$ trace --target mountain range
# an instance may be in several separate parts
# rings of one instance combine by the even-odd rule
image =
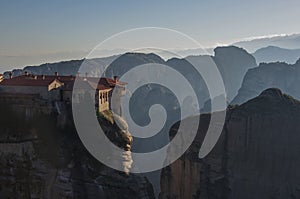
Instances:
[[[270,46],[263,48],[259,49],[252,54],[255,58],[258,63],[262,63],[262,62],[266,63],[277,62],[284,62],[290,64],[294,64],[300,57],[300,49],[286,49],[274,46]]]
[[[232,102],[232,104],[240,104],[254,97],[264,90],[268,88],[272,88],[273,87],[281,89],[284,92],[296,98],[296,99],[300,99],[299,85],[300,81],[300,59],[294,64],[288,64],[283,62],[269,63],[261,63],[258,67],[254,68],[248,70],[245,76],[241,87],[239,90],[237,95]]]
[[[298,87],[300,83],[300,49],[284,49],[293,47],[291,39],[297,43],[298,35],[281,37],[254,39],[253,43],[241,42],[236,44],[249,49],[255,49],[269,40],[280,47],[272,46],[263,47],[251,54],[242,47],[230,46],[214,48],[214,55],[195,55],[184,58],[174,57],[166,60],[154,53],[127,53],[108,57],[66,61],[55,63],[48,63],[37,66],[30,66],[12,71],[14,76],[21,75],[26,71],[32,74],[42,74],[49,75],[57,72],[61,75],[77,75],[79,70],[80,75],[99,76],[103,73],[106,77],[121,76],[137,66],[142,65],[148,65],[149,69],[148,74],[158,79],[163,78],[176,84],[178,90],[184,91],[184,87],[165,71],[155,72],[150,69],[155,65],[166,65],[182,74],[196,92],[200,108],[209,113],[212,100],[218,101],[225,96],[220,96],[210,99],[208,88],[202,76],[193,67],[191,63],[196,63],[200,68],[214,62],[221,73],[227,94],[226,99],[229,104],[225,126],[220,140],[215,148],[207,158],[200,160],[195,156],[205,133],[206,123],[209,119],[209,114],[202,114],[201,126],[203,125],[194,144],[183,157],[162,171],[145,174],[150,181],[156,194],[161,198],[232,198],[300,198],[298,185],[300,182],[294,162],[298,162],[297,156],[299,151],[297,147],[299,125],[297,121],[299,115],[300,93]],[[149,110],[152,105],[159,104],[163,106],[167,114],[167,120],[160,132],[146,140],[135,138],[131,149],[134,152],[146,152],[156,150],[167,144],[172,137],[169,137],[181,118],[179,101],[171,90],[153,83],[142,86],[133,93],[130,89],[126,91],[130,94],[129,109],[134,122],[142,126],[148,125],[151,120],[149,116]],[[136,192],[130,193],[134,196],[145,193],[150,198],[154,197],[149,183],[143,178],[131,178],[138,183],[142,181],[142,185]],[[142,83],[142,79],[137,72],[131,76],[133,83]],[[123,185],[108,180],[109,186],[117,186],[126,189]],[[122,182],[127,180],[112,172],[111,176],[120,177]],[[185,105],[192,107],[193,101],[187,100]],[[100,174],[106,182],[110,175]],[[114,196],[113,190],[102,192]],[[9,170],[9,165],[4,165],[4,171]],[[3,74],[7,79],[10,70]],[[85,64],[86,69],[80,69],[81,64]],[[8,180],[8,175],[4,175],[4,182]],[[64,178],[64,173],[57,176]],[[78,187],[80,182],[73,183]],[[66,186],[64,182],[58,186]],[[18,168],[12,169],[19,173]],[[79,168],[85,171],[80,164]],[[3,139],[4,144],[8,140]],[[38,176],[41,171],[37,170]]]
[[[242,48],[231,46],[226,47],[219,47],[214,49],[214,56],[188,56],[186,59],[172,58],[166,61],[157,55],[152,53],[148,54],[140,53],[126,53],[122,55],[86,60],[74,60],[55,63],[48,63],[37,66],[28,66],[23,69],[12,70],[14,76],[22,74],[26,71],[32,74],[53,74],[57,72],[61,75],[77,75],[80,65],[84,62],[87,67],[80,71],[82,75],[99,76],[104,72],[103,69],[107,66],[105,72],[105,76],[110,77],[116,75],[120,76],[136,66],[144,64],[162,64],[167,65],[178,71],[186,77],[198,94],[201,109],[206,103],[206,110],[209,110],[207,102],[210,99],[206,85],[201,76],[197,76],[197,72],[193,71],[191,65],[188,60],[199,64],[199,66],[207,64],[212,59],[216,64],[222,76],[227,94],[227,101],[233,104],[240,104],[259,94],[262,90],[272,87],[280,88],[284,92],[293,96],[300,100],[300,93],[297,88],[300,82],[299,77],[299,61],[295,63],[299,56],[300,50],[291,50],[270,46],[256,51],[252,55]],[[153,99],[148,96],[151,90],[155,90],[166,96],[172,95],[167,90],[163,91],[152,86],[150,89],[140,93],[146,99]],[[169,100],[172,98],[167,98],[170,107],[179,107],[176,101]],[[146,108],[142,105],[133,108],[137,110]],[[172,121],[176,121],[179,118],[172,114]],[[3,75],[8,78],[8,71]],[[133,112],[143,113],[138,110]],[[143,117],[137,117],[144,121]],[[138,78],[138,74],[133,78]],[[260,63],[258,66],[256,62]],[[157,74],[158,76],[164,74]]]
[[[203,79],[193,68],[190,62],[197,63],[198,67],[203,67],[208,64],[212,64],[212,60],[215,62],[224,80],[225,86],[227,93],[228,101],[231,101],[236,94],[242,82],[244,76],[248,69],[256,67],[256,63],[255,58],[244,50],[240,48],[232,46],[220,47],[214,49],[215,55],[213,56],[191,56],[184,58],[172,58],[166,61],[156,54],[151,53],[147,54],[141,53],[126,53],[122,55],[118,55],[109,57],[84,60],[74,60],[55,63],[48,63],[37,66],[28,66],[22,69],[16,69],[11,71],[14,77],[23,74],[25,71],[32,74],[43,74],[48,75],[57,72],[61,75],[77,75],[79,70],[81,77],[87,73],[90,76],[100,76],[104,72],[105,77],[121,76],[128,71],[138,65],[149,64],[161,64],[169,66],[178,71],[186,77],[196,91],[198,90],[200,102],[203,105],[205,101],[209,99],[207,88]],[[4,73],[4,77],[8,78],[9,71]],[[85,68],[81,70],[80,66],[84,63]],[[138,78],[138,73],[137,75],[133,78]]]
[[[294,49],[298,49],[300,45],[300,34],[285,34],[281,35],[273,35],[257,37],[246,39],[233,43],[232,45],[238,46],[243,48],[252,53],[261,48],[263,48],[267,46],[276,46],[281,48]]]

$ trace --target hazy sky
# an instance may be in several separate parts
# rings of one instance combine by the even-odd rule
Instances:
[[[300,33],[299,21],[300,17],[300,0],[220,0],[176,1],[162,1],[123,0],[117,1],[113,0],[107,1],[57,0],[48,1],[34,0],[19,1],[11,0],[1,0],[0,11],[0,26],[1,30],[0,43],[0,66],[30,64],[30,56],[42,58],[52,54],[54,58],[58,54],[63,57],[74,56],[83,51],[89,51],[97,44],[113,34],[132,28],[147,26],[156,26],[174,29],[187,34],[199,41],[203,46],[210,47],[218,44],[229,43],[245,38],[272,34],[293,33]],[[24,57],[24,63],[19,59]]]

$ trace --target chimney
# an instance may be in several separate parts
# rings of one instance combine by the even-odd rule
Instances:
[[[57,76],[58,76],[58,72],[55,72],[54,75]]]
[[[118,82],[118,76],[113,76],[115,82]]]
[[[87,81],[88,73],[86,71],[85,76],[86,77],[82,80]]]
[[[12,79],[13,75],[12,72],[9,72],[9,79]]]

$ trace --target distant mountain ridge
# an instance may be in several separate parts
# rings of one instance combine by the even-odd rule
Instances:
[[[196,75],[197,72],[193,70],[189,60],[200,65],[205,64],[210,60],[214,60],[223,78],[227,95],[228,102],[240,104],[257,95],[263,90],[272,87],[276,87],[300,100],[300,93],[297,88],[300,83],[300,60],[295,64],[288,64],[283,62],[273,63],[262,63],[257,67],[255,56],[259,62],[266,62],[283,59],[291,62],[296,59],[299,50],[290,50],[272,46],[261,49],[257,51],[252,55],[245,50],[241,48],[233,46],[215,48],[215,56],[204,55],[196,56],[190,56],[185,59],[173,58],[166,61],[159,56],[153,53],[146,54],[144,53],[128,53],[118,56],[85,60],[88,64],[87,65],[86,71],[80,71],[83,76],[87,71],[92,76],[101,76],[104,66],[108,66],[105,72],[105,77],[111,77],[115,75],[121,76],[129,70],[138,65],[149,64],[153,63],[167,65],[183,74],[193,85],[193,86],[202,96],[198,96],[200,101],[200,109],[205,103],[209,101],[209,94],[206,85],[201,76]],[[72,60],[55,63],[48,63],[37,66],[28,66],[23,69],[13,70],[13,75],[18,75],[22,74],[26,71],[33,74],[53,74],[57,72],[61,75],[76,75],[79,68],[84,60]],[[150,99],[147,93],[140,94],[146,99]],[[176,107],[178,106],[176,101],[171,100],[170,103]],[[150,88],[158,91],[158,88]],[[8,72],[3,75],[8,76]],[[282,57],[278,56],[282,53]],[[157,74],[158,76],[164,74]],[[276,51],[279,55],[277,56]]]
[[[266,47],[259,49],[252,54],[254,56],[258,63],[262,63],[263,62],[267,63],[280,61],[281,62],[285,62],[289,64],[294,64],[300,57],[300,49],[288,49],[282,48],[275,46],[269,46],[267,47]]]
[[[276,35],[266,36],[250,39],[243,40],[232,44],[233,45],[241,47],[252,53],[261,48],[263,48],[267,46],[276,46],[281,48],[294,49],[299,49],[300,47],[300,34],[296,34]]]
[[[245,76],[241,87],[238,92],[238,94],[230,104],[240,104],[258,95],[259,93],[268,88],[279,88],[285,93],[290,95],[297,99],[300,99],[299,84],[300,86],[300,59],[294,64],[288,64],[283,62],[267,63],[263,63],[259,64],[259,66],[255,68],[249,69]]]
[[[80,71],[80,75],[85,75],[86,72],[90,76],[101,76],[103,72],[105,77],[121,76],[134,67],[140,65],[153,63],[167,65],[175,69],[185,76],[191,82],[193,82],[195,90],[196,89],[203,94],[199,96],[202,106],[209,97],[207,87],[201,76],[197,75],[197,71],[193,70],[194,67],[189,62],[197,63],[200,67],[206,64],[212,64],[213,60],[220,71],[223,78],[229,102],[233,99],[241,85],[244,76],[249,68],[253,68],[257,66],[255,58],[245,50],[241,48],[233,46],[229,46],[225,47],[218,47],[214,49],[215,56],[204,55],[190,56],[184,59],[176,58],[172,58],[166,61],[159,56],[153,53],[146,54],[144,53],[126,53],[122,55],[100,58],[81,60],[74,60],[55,63],[48,63],[37,66],[28,66],[23,69],[19,69],[13,70],[13,76],[17,76],[22,74],[26,71],[32,74],[47,75],[53,74],[57,71],[59,75],[77,75],[78,70]],[[85,63],[85,69],[80,69],[81,64]],[[8,71],[3,75],[8,78]],[[105,67],[105,72],[103,71]]]
[[[27,66],[22,69],[13,69],[12,71],[8,71],[4,72],[4,76],[7,77],[9,72],[12,72],[13,76],[18,76],[24,73],[25,71],[31,74],[46,75],[53,75],[56,71],[60,75],[77,75],[78,71],[80,71],[81,75],[85,75],[85,71],[86,72],[91,76],[99,76],[101,75],[103,71],[99,69],[101,69],[105,67],[111,62],[119,56],[115,54],[115,56],[99,58],[89,59],[74,60],[57,62],[51,63],[47,63],[36,66]],[[84,70],[79,70],[81,65],[84,61],[88,62],[89,67]]]

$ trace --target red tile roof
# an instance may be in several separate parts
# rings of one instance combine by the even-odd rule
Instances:
[[[30,75],[23,75],[11,78],[12,79],[5,79],[1,82],[0,83],[0,87],[1,85],[6,86],[47,86],[53,82],[54,80],[58,80],[60,82],[64,84],[64,89],[67,90],[72,90],[73,88],[74,82],[76,78],[75,76],[67,76],[45,75],[32,75],[28,74]],[[117,85],[120,86],[124,86],[127,84],[126,83],[107,78],[100,78],[90,77],[76,77],[83,81],[88,81],[86,82],[95,89],[98,84],[97,89],[101,90],[113,88]]]
[[[0,85],[7,86],[47,86],[52,83],[55,79],[51,78],[46,78],[45,76],[44,80],[42,76],[38,76],[28,75],[29,76],[21,75],[23,76],[19,76],[9,79],[4,79],[1,83],[0,81]],[[60,82],[59,79],[58,81]]]

